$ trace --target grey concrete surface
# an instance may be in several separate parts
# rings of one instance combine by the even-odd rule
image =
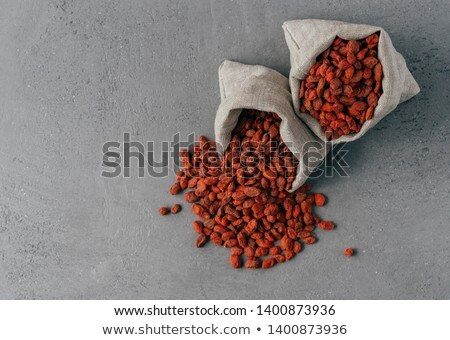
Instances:
[[[0,299],[234,299],[251,298],[319,299],[450,299],[450,261],[449,240],[450,194],[449,107],[450,3],[446,1],[234,1],[71,1],[1,0],[0,8]],[[334,232],[319,233],[320,242],[304,251],[291,262],[266,271],[232,270],[228,264],[227,251],[210,245],[198,251],[193,245],[195,237],[190,225],[193,218],[189,211],[163,218],[156,213],[159,206],[183,201],[166,193],[173,178],[126,178],[101,178],[102,146],[106,141],[121,140],[124,132],[130,132],[132,140],[161,142],[180,130],[184,136],[193,131],[213,137],[214,115],[220,100],[216,69],[224,59],[268,66],[288,75],[289,57],[281,26],[284,21],[298,18],[324,18],[379,25],[389,32],[397,49],[403,54],[422,91],[416,98],[402,105],[363,138],[348,146],[349,178],[334,177],[315,180],[315,188],[329,196],[329,204],[318,212],[321,217],[334,220],[338,227]],[[358,255],[349,259],[340,255],[347,246],[357,247]]]

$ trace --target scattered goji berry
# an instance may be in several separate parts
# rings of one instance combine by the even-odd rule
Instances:
[[[161,215],[165,215],[169,214],[170,210],[169,209],[165,207],[161,207],[160,209],[159,207],[159,212]]]
[[[181,206],[180,204],[176,204],[172,206],[171,211],[172,214],[176,214],[181,210]]]
[[[354,254],[354,250],[352,248],[348,248],[344,250],[344,255],[348,257],[352,256]]]

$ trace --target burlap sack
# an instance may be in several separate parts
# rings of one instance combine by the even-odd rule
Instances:
[[[293,183],[291,191],[298,189],[306,180],[315,167],[317,167],[326,155],[329,149],[327,145],[313,134],[300,120],[295,114],[292,107],[292,97],[290,92],[288,79],[274,70],[261,66],[247,65],[235,62],[226,61],[219,67],[219,75],[221,103],[218,109],[215,121],[215,134],[216,142],[225,150],[230,143],[232,131],[236,125],[241,112],[244,108],[277,113],[282,120],[280,128],[280,135],[293,154],[300,160],[296,178]]]
[[[295,111],[314,133],[322,139],[326,138],[319,122],[309,114],[300,112],[300,105],[298,96],[301,80],[306,78],[318,55],[329,47],[337,36],[347,40],[364,38],[375,32],[380,32],[380,37],[378,49],[378,56],[383,68],[383,76],[382,83],[383,93],[380,98],[372,119],[364,123],[359,133],[340,137],[333,141],[337,143],[356,140],[362,136],[384,117],[395,109],[399,103],[406,101],[416,95],[420,90],[418,85],[407,68],[404,58],[396,51],[388,34],[380,27],[325,20],[307,19],[284,22],[283,27],[287,44],[290,51],[291,67],[289,80],[293,98],[293,103]]]

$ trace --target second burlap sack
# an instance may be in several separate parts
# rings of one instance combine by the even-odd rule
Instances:
[[[375,109],[373,118],[364,123],[359,133],[348,135],[344,135],[334,140],[335,143],[352,141],[361,137],[400,104],[418,94],[420,90],[417,83],[409,71],[401,54],[396,51],[389,36],[385,30],[380,27],[327,20],[307,19],[288,21],[283,24],[286,40],[290,53],[291,67],[289,80],[293,98],[293,104],[295,111],[314,133],[322,139],[325,139],[325,135],[321,128],[319,121],[307,113],[300,112],[300,102],[298,97],[300,86],[300,81],[306,78],[317,57],[330,46],[335,38],[339,37],[346,40],[357,40],[362,39],[376,32],[380,32],[380,36],[378,48],[378,57],[383,67],[382,94]]]

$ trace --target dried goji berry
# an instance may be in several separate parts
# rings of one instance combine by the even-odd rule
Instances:
[[[344,251],[344,255],[348,257],[352,256],[354,254],[354,250],[351,248],[346,248]]]
[[[172,214],[176,214],[181,210],[181,206],[180,204],[176,204],[172,206],[171,210],[170,210]]]
[[[159,212],[161,215],[165,215],[169,214],[170,210],[169,209],[165,207],[161,207],[160,209],[159,207]]]
[[[233,268],[240,268],[242,264],[241,263],[240,259],[238,255],[230,255],[230,263]]]

